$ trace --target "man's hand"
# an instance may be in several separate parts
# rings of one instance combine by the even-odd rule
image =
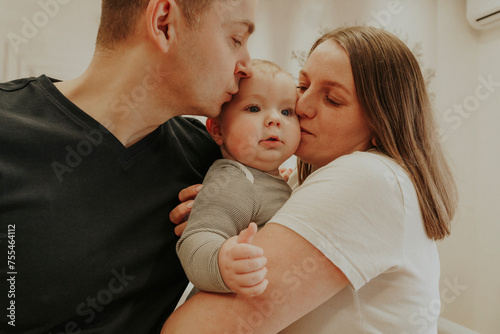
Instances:
[[[173,223],[177,225],[174,231],[177,236],[181,236],[186,226],[188,218],[192,208],[195,198],[203,186],[201,184],[197,184],[186,188],[182,190],[179,194],[179,200],[182,202],[169,213],[169,218]]]
[[[266,279],[267,269],[265,266],[267,262],[267,258],[263,256],[263,252],[262,248],[252,245],[251,244],[254,237],[257,232],[257,225],[254,223],[250,223],[249,227],[241,232],[240,234],[229,239],[224,242],[219,252],[219,269],[226,285],[234,292],[250,297],[256,296],[264,292],[268,284],[268,280]]]

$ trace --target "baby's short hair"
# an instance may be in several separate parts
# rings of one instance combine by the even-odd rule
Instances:
[[[260,72],[264,74],[270,74],[274,77],[278,74],[284,74],[288,76],[293,80],[293,76],[288,72],[282,69],[280,66],[273,62],[268,60],[258,59],[252,59],[252,62],[251,62],[254,72]]]

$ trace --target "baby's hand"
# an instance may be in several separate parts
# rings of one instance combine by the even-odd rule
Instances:
[[[257,225],[254,223],[250,223],[249,227],[241,232],[238,236],[232,237],[224,242],[219,252],[219,269],[226,285],[234,292],[250,297],[256,296],[264,292],[269,282],[265,278],[267,271],[265,265],[268,259],[264,257],[262,248],[250,244],[257,231]]]

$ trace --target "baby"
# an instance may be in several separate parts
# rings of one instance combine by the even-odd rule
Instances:
[[[261,249],[250,244],[258,228],[270,220],[291,194],[291,189],[281,176],[278,169],[282,163],[292,156],[299,144],[301,134],[298,118],[295,113],[296,87],[292,76],[272,62],[255,59],[252,63],[254,71],[253,77],[241,79],[240,89],[230,102],[223,105],[221,113],[217,118],[207,120],[207,128],[212,137],[221,148],[223,159],[217,160],[208,171],[203,183],[203,187],[197,196],[186,228],[177,244],[177,252],[188,277],[197,289],[212,292],[234,292],[252,296],[262,293],[267,287],[265,258]]]

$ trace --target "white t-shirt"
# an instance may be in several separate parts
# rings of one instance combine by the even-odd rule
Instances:
[[[291,197],[271,220],[293,230],[311,243],[345,274],[351,283],[329,300],[287,328],[281,333],[347,333],[351,334],[362,333],[437,333],[437,321],[440,307],[439,284],[439,258],[435,242],[427,237],[414,187],[405,170],[390,158],[378,153],[370,151],[355,153],[341,157],[311,174],[301,186],[295,188]]]

